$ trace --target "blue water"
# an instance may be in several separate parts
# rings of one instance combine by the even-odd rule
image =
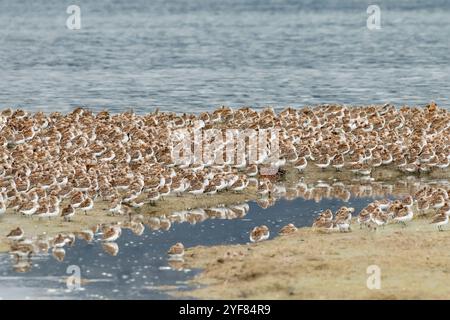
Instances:
[[[204,0],[101,1],[87,0],[75,1],[81,7],[81,30],[68,30],[66,26],[66,9],[70,2],[55,0],[1,0],[0,5],[0,107],[19,106],[32,110],[65,111],[81,104],[95,110],[106,108],[118,112],[130,107],[139,112],[147,112],[156,108],[180,112],[209,110],[223,104],[234,106],[249,105],[256,107],[271,105],[277,107],[324,103],[368,104],[372,103],[423,104],[433,100],[444,106],[449,106],[450,84],[450,69],[448,57],[450,50],[450,2],[446,0],[429,0],[374,1],[381,9],[381,30],[371,31],[366,28],[367,8],[373,1],[339,0],[325,1],[303,0],[242,1]]]

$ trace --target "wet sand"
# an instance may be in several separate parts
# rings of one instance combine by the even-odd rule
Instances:
[[[450,240],[450,231],[438,232],[435,227],[429,224],[430,218],[419,218],[414,220],[405,228],[397,224],[388,225],[384,228],[376,231],[360,230],[358,225],[354,223],[352,232],[327,234],[315,231],[310,228],[301,228],[295,234],[284,236],[256,244],[190,248],[185,255],[185,267],[204,270],[189,283],[198,289],[186,292],[170,292],[176,296],[192,297],[202,299],[446,299],[450,298],[450,270],[448,269]],[[381,273],[381,289],[368,290],[366,283],[368,277],[367,268],[372,265],[379,266]],[[274,234],[279,230],[271,230]]]

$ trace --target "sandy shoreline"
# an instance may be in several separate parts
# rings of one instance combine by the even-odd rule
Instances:
[[[186,292],[170,292],[176,296],[192,297],[202,299],[448,299],[450,295],[448,262],[450,257],[448,249],[450,245],[449,231],[439,232],[429,222],[428,218],[420,218],[415,220],[405,228],[395,224],[376,231],[362,230],[355,224],[351,233],[327,233],[315,232],[310,228],[301,228],[295,234],[284,236],[256,244],[189,248],[185,255],[185,266],[189,268],[199,268],[204,270],[188,283],[199,288]],[[368,290],[366,283],[368,277],[367,268],[372,265],[379,266],[381,273],[381,289]]]

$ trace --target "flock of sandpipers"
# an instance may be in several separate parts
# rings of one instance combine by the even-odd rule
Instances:
[[[95,113],[80,107],[65,115],[57,112],[46,114],[7,109],[0,112],[0,215],[9,212],[37,218],[61,217],[69,222],[79,212],[86,214],[95,207],[97,200],[109,201],[108,214],[122,215],[148,204],[152,205],[168,196],[215,194],[226,190],[240,192],[252,186],[261,197],[269,196],[274,187],[270,179],[262,175],[264,168],[270,167],[275,175],[289,165],[303,173],[311,165],[321,169],[348,170],[361,175],[369,175],[377,167],[388,167],[411,173],[424,173],[436,170],[445,170],[450,164],[450,113],[433,103],[423,108],[415,107],[396,108],[389,104],[381,106],[351,107],[339,105],[325,105],[298,109],[288,108],[278,113],[269,107],[258,112],[250,108],[233,109],[226,107],[197,115],[160,112],[138,115],[132,112],[110,114],[106,111]],[[268,149],[262,151],[256,163],[237,163],[230,161],[214,161],[206,163],[177,163],[173,157],[172,131],[185,128],[189,133],[208,128],[252,129],[257,130],[273,128],[279,130],[279,156],[274,162]],[[409,217],[408,206],[401,204],[398,210],[390,207],[388,215],[397,220],[404,214]],[[106,240],[120,237],[120,227],[109,225],[107,230],[101,230]],[[62,236],[53,241],[56,247],[72,243],[70,237]],[[373,213],[383,209],[375,205],[367,209],[372,222]],[[342,216],[336,214],[336,219],[326,220],[338,226]]]
[[[125,221],[95,226],[79,232],[60,234],[52,238],[42,236],[32,239],[26,239],[24,231],[20,227],[13,229],[6,237],[11,243],[11,253],[17,258],[16,266],[29,267],[24,261],[34,253],[46,253],[51,249],[54,257],[60,262],[65,258],[65,245],[72,246],[77,238],[90,242],[96,239],[100,239],[104,250],[109,254],[115,256],[120,251],[116,241],[121,235],[123,229],[130,229],[135,235],[142,235],[146,225],[153,230],[168,230],[173,222],[187,222],[195,224],[209,218],[229,219],[245,217],[249,210],[249,206],[245,203],[228,206],[220,206],[177,211],[163,217],[152,216],[145,220],[143,215],[136,215]],[[320,213],[313,223],[313,229],[328,232],[350,232],[352,223],[357,222],[361,228],[367,227],[368,229],[375,230],[390,223],[399,223],[403,225],[412,220],[415,214],[419,216],[426,216],[434,214],[430,223],[435,225],[439,231],[443,231],[443,226],[449,223],[450,208],[449,189],[427,185],[414,192],[414,196],[407,196],[400,200],[375,200],[360,211],[358,215],[353,219],[354,208],[348,207],[342,207],[334,213],[329,208]],[[250,242],[260,242],[266,240],[270,237],[270,230],[266,225],[256,227],[250,231]],[[173,263],[183,261],[184,247],[183,243],[177,243],[168,250],[169,260]],[[278,230],[280,235],[294,234],[298,229],[291,223]]]
[[[144,115],[137,115],[131,112],[111,115],[105,111],[95,114],[80,107],[67,115],[36,113],[30,114],[22,110],[3,110],[0,114],[0,155],[2,159],[0,170],[0,213],[4,213],[7,209],[28,216],[43,218],[62,215],[68,221],[78,212],[86,213],[93,209],[97,198],[110,201],[110,214],[120,214],[130,208],[151,204],[166,196],[187,193],[195,195],[206,194],[212,195],[223,190],[242,191],[253,182],[260,195],[270,193],[270,181],[266,179],[255,180],[263,166],[269,165],[277,170],[289,164],[302,172],[310,162],[324,170],[329,167],[339,170],[347,169],[362,174],[369,174],[376,167],[389,165],[407,172],[423,172],[447,168],[450,163],[450,114],[432,103],[425,108],[396,108],[390,105],[362,107],[350,107],[335,105],[298,109],[288,108],[277,114],[270,107],[259,112],[247,107],[236,110],[224,107],[209,113],[193,115],[156,112]],[[196,130],[202,128],[213,127],[247,129],[277,128],[280,132],[279,159],[268,163],[270,149],[261,153],[266,159],[258,159],[258,164],[211,162],[205,163],[177,164],[172,155],[171,130],[177,129]]]
[[[249,205],[246,203],[238,203],[233,205],[223,206],[218,206],[206,208],[196,208],[188,210],[175,211],[168,215],[144,217],[141,213],[131,216],[123,221],[101,224],[76,232],[60,233],[53,237],[43,234],[36,237],[26,237],[25,232],[21,227],[14,228],[5,236],[10,243],[10,252],[16,259],[16,265],[25,266],[30,266],[24,262],[29,260],[30,257],[35,254],[46,254],[50,251],[55,258],[59,261],[63,260],[66,252],[65,247],[74,245],[77,239],[90,243],[94,241],[101,241],[103,250],[114,257],[119,253],[119,247],[116,241],[122,234],[123,229],[131,230],[135,235],[140,236],[144,233],[146,227],[152,230],[168,231],[175,222],[179,223],[186,222],[193,224],[204,221],[208,218],[213,219],[231,219],[242,218],[249,212]]]
[[[378,227],[383,227],[390,222],[399,223],[404,226],[413,219],[415,210],[418,215],[426,215],[432,212],[433,216],[430,223],[436,226],[439,231],[443,231],[443,226],[449,223],[450,209],[450,189],[446,189],[438,187],[425,186],[416,192],[413,196],[409,195],[400,200],[388,200],[390,199],[376,200],[369,204],[359,212],[356,220],[362,229],[365,227],[376,231]],[[354,208],[343,206],[334,213],[329,208],[320,213],[314,221],[312,225],[312,229],[328,232],[350,232],[353,219]],[[250,233],[250,242],[260,242],[269,238],[270,232],[267,226],[263,225],[254,228]],[[292,224],[288,224],[279,231],[280,235],[285,235],[295,233],[298,229]]]

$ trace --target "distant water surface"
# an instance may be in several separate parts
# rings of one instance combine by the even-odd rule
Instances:
[[[13,106],[31,110],[62,111],[81,105],[97,110],[107,108],[113,111],[121,111],[132,106],[137,112],[147,112],[156,108],[180,112],[198,112],[222,105],[259,107],[269,105],[277,107],[324,103],[366,104],[391,102],[397,104],[424,104],[433,99],[443,106],[449,106],[450,84],[450,0],[421,0],[375,1],[381,8],[381,31],[369,31],[366,26],[367,8],[373,1],[341,0],[322,1],[304,0],[241,1],[203,0],[102,1],[80,0],[76,2],[81,8],[81,30],[71,31],[66,28],[68,2],[55,0],[1,0],[0,5],[0,107]]]

